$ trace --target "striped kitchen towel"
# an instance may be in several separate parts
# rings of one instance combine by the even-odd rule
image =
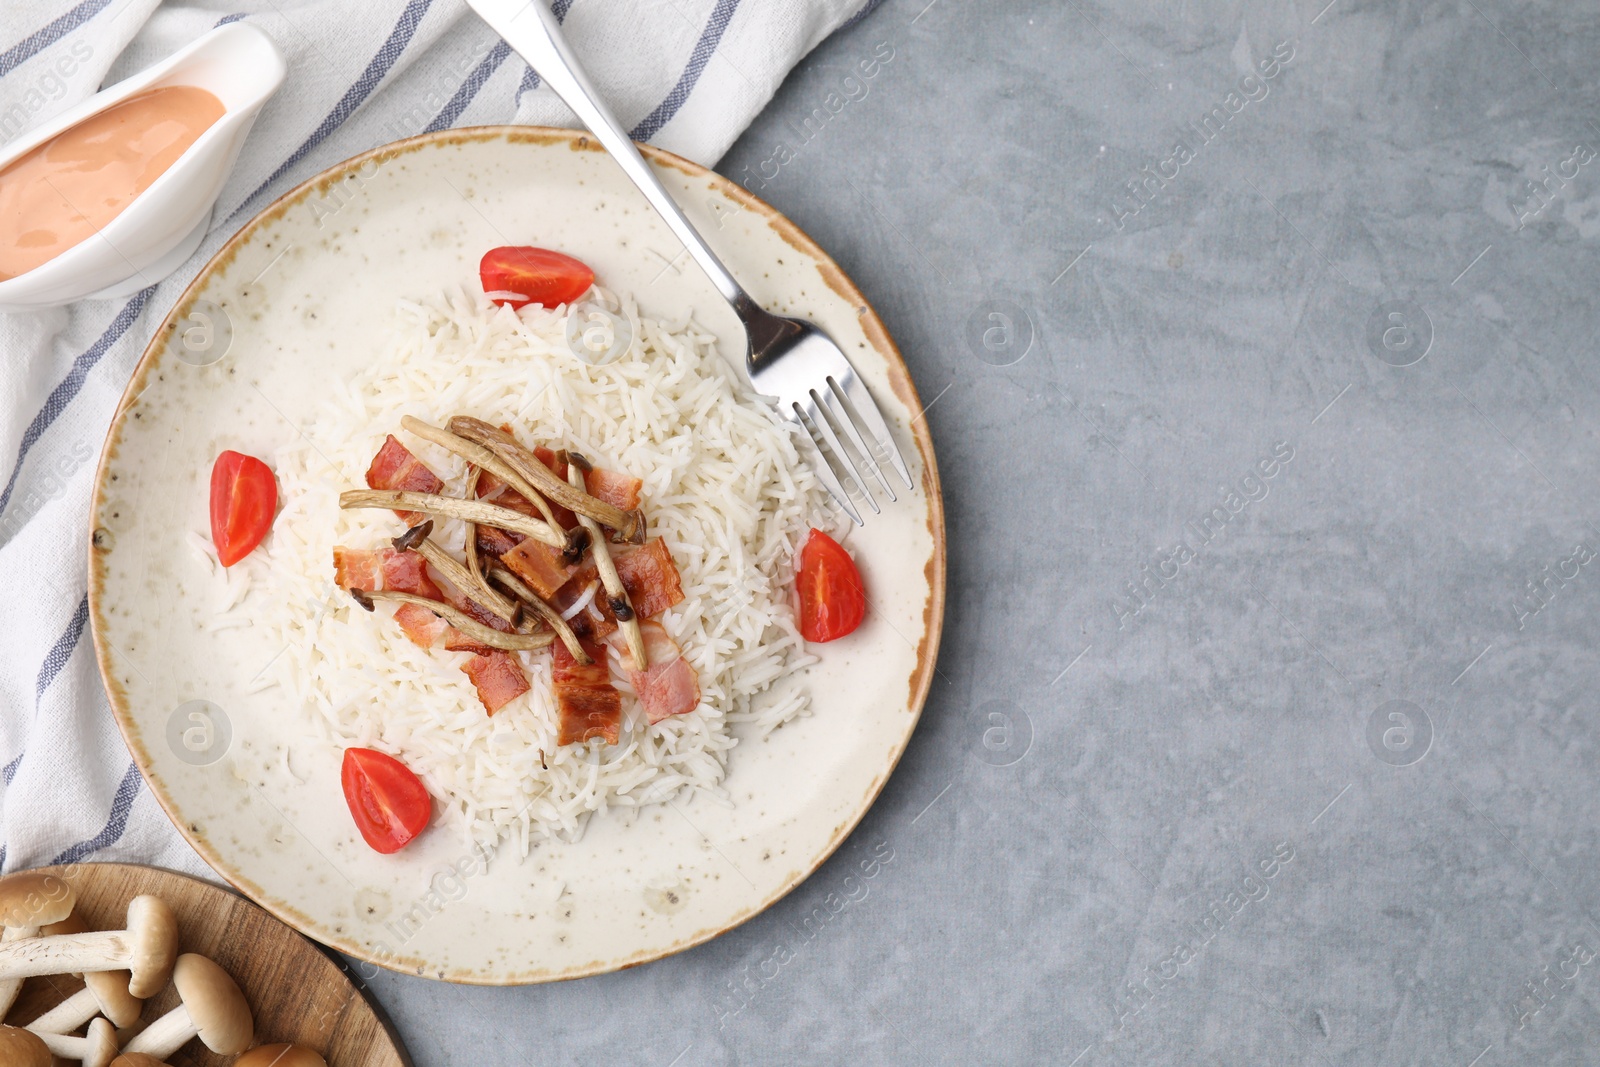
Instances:
[[[342,159],[417,131],[496,123],[572,125],[570,113],[460,0],[205,0],[160,5],[156,0],[81,0],[75,3],[0,4],[0,142],[11,140],[99,89],[142,69],[222,23],[246,19],[272,35],[290,63],[288,81],[262,114],[218,203],[212,230],[196,255],[171,277],[127,299],[85,302],[44,313],[0,315],[0,573],[10,574],[17,597],[0,626],[0,871],[91,858],[145,862],[205,875],[208,870],[171,827],[134,768],[109,713],[86,630],[85,568],[88,508],[95,463],[112,412],[150,333],[197,270],[246,219],[294,184]],[[552,5],[599,88],[634,135],[708,165],[719,159],[803,56],[835,29],[869,12],[875,0],[557,0]]]

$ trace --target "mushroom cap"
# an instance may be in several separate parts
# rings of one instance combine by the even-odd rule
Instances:
[[[81,1062],[84,1067],[108,1067],[109,1063],[118,1055],[119,1047],[115,1029],[109,1021],[104,1018],[96,1018],[90,1023],[86,1034],[87,1050]]]
[[[92,991],[104,1015],[118,1028],[128,1027],[137,1022],[142,1012],[143,1000],[132,995],[129,991],[131,973],[125,970],[85,973],[83,977],[86,984]]]
[[[50,1051],[41,1038],[26,1029],[9,1026],[0,1026],[0,1063],[10,1067],[52,1067],[54,1060]]]
[[[214,1052],[225,1055],[235,1055],[248,1049],[253,1038],[253,1018],[248,1004],[236,983],[221,967],[206,957],[191,952],[178,956],[173,974],[173,982],[202,1042]]]
[[[36,928],[68,919],[76,902],[76,892],[68,882],[56,875],[37,872],[24,872],[0,878],[0,923],[9,928],[25,927]]]
[[[110,1067],[169,1067],[166,1063],[146,1054],[140,1053],[123,1053],[111,1061]]]
[[[89,932],[89,926],[80,912],[74,910],[71,914],[61,921],[48,924],[40,928],[42,934],[50,935],[75,934]]]
[[[246,1053],[235,1061],[233,1067],[327,1067],[325,1059],[318,1053],[308,1047],[285,1043],[279,1043],[260,1046]]]
[[[139,895],[129,902],[127,914],[128,935],[131,943],[130,979],[129,991],[134,997],[147,998],[163,989],[171,977],[177,955],[178,935],[176,919],[170,907],[160,898],[149,895]]]

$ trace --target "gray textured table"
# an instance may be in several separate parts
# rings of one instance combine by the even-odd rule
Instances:
[[[755,187],[837,256],[886,317],[917,378],[940,454],[950,525],[950,605],[939,679],[905,761],[844,852],[768,913],[696,951],[620,974],[550,987],[484,991],[383,974],[371,980],[421,1064],[657,1063],[1455,1064],[1590,1063],[1600,1042],[1600,791],[1595,788],[1600,385],[1591,344],[1600,213],[1594,5],[1361,3],[1099,5],[1084,1],[892,0],[817,52],[719,169]]]

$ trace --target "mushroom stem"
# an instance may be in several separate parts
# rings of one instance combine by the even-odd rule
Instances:
[[[552,527],[559,527],[552,510],[542,494],[519,473],[494,453],[482,445],[408,415],[401,418],[401,426],[414,435],[438,445],[456,454],[473,465],[494,475],[534,504]],[[475,478],[468,485],[469,495],[475,491]]]
[[[129,974],[123,970],[84,974],[86,987],[27,1024],[26,1028],[37,1033],[69,1034],[99,1014],[104,1014],[116,1027],[131,1027],[139,1018],[144,1002],[128,993]]]
[[[66,999],[55,1007],[26,1024],[25,1028],[39,1034],[68,1034],[87,1022],[100,1012],[100,1004],[91,989],[84,988]]]
[[[196,1035],[213,1052],[232,1057],[246,1050],[252,1042],[254,1022],[247,1002],[234,980],[215,962],[190,952],[178,958],[172,979],[181,1002],[128,1043],[125,1052],[149,1055],[164,1061]]]
[[[350,594],[362,607],[372,611],[372,602],[381,600],[419,605],[429,610],[478,643],[486,646],[512,651],[528,651],[548,647],[554,640],[554,634],[549,632],[533,634],[507,633],[489,627],[475,620],[448,604],[412,594],[389,590],[369,591],[350,589]]]
[[[625,512],[613,505],[590,495],[584,490],[563,482],[532,453],[509,435],[481,420],[465,416],[450,419],[449,428],[452,433],[482,445],[514,469],[553,501],[580,515],[585,515],[615,530],[623,541],[637,544],[644,542],[646,525],[642,510]]]
[[[477,523],[467,522],[465,526],[464,546],[463,550],[466,565],[470,573],[480,582],[486,581],[479,555],[476,535]],[[475,465],[469,465],[465,489],[466,499],[477,499],[477,488],[484,469]]]
[[[625,588],[616,569],[605,540],[596,520],[587,515],[579,514],[579,521],[590,532],[596,567],[610,606],[623,632],[636,671],[646,671],[648,662],[641,629]],[[584,470],[587,464],[580,455],[573,454],[568,457],[568,479],[572,486],[580,491],[585,489]]]
[[[559,636],[577,662],[581,664],[590,664],[593,660],[583,649],[581,643],[569,624],[555,609],[536,594],[528,585],[502,564],[495,563],[490,568],[490,577],[501,584],[520,600],[532,608]]]
[[[95,1019],[90,1025],[85,1037],[77,1037],[51,1033],[35,1033],[54,1056],[79,1061],[86,1067],[106,1067],[118,1052],[114,1028],[106,1019]]]
[[[195,1023],[187,1007],[181,1003],[166,1014],[158,1018],[130,1042],[124,1051],[149,1055],[159,1060],[166,1060],[185,1044],[197,1036],[200,1029]]]
[[[439,545],[426,537],[412,547],[440,572],[452,584],[468,597],[512,625],[517,622],[517,605],[490,587],[481,577],[477,577]]]
[[[569,546],[569,536],[559,528],[511,509],[480,501],[471,501],[435,494],[393,490],[349,490],[340,495],[340,504],[342,509],[373,508],[417,512],[494,526],[530,537],[564,551]]]
[[[0,979],[18,978],[74,972],[85,973],[119,970],[130,970],[130,992],[137,997],[153,995],[168,983],[176,957],[177,925],[170,908],[157,897],[142,894],[129,902],[127,917],[128,930],[49,935],[0,944]]]
[[[103,931],[82,934],[35,938],[0,944],[0,976],[19,979],[39,976],[118,969],[126,967],[132,951],[124,931]]]

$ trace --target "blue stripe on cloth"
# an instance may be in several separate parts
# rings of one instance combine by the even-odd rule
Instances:
[[[667,96],[629,135],[636,141],[647,141],[658,133],[678,112],[692,91],[738,7],[740,0],[718,0],[684,71],[677,83]]]
[[[36,679],[36,708],[44,693],[67,663],[80,640],[87,620],[88,604],[84,596],[65,630],[44,659]]]
[[[80,391],[90,371],[138,318],[156,287],[151,285],[134,296],[117,315],[98,340],[75,359],[68,373],[52,391],[25,431],[21,441],[15,466],[0,496],[0,515],[4,512],[11,498],[27,455],[37,441]]]
[[[6,74],[93,17],[110,4],[111,0],[84,0],[78,5],[15,45],[0,54],[0,77]]]
[[[402,55],[432,0],[409,0],[394,28],[358,78],[313,133],[252,193],[230,214],[230,222],[269,187],[330,136],[371,94]]]
[[[242,20],[248,17],[249,12],[237,12],[225,16],[218,20],[213,29]]]
[[[437,116],[426,126],[423,132],[432,132],[450,127],[460,116],[488,79],[510,54],[510,46],[503,40],[497,43],[474,70],[468,76]]]
[[[530,66],[526,66],[516,93],[516,98],[519,103],[522,95],[527,92],[538,88],[542,82],[539,76]]]
[[[19,753],[19,755],[2,769],[0,769],[0,778],[5,785],[9,786],[15,775],[25,753]]]
[[[526,66],[516,93],[516,98],[518,102],[524,93],[538,88],[541,83],[541,78],[530,66]],[[574,0],[556,0],[552,5],[552,11],[557,21],[563,23],[571,7]]]
[[[0,845],[0,872],[4,871],[6,852],[6,848],[4,845]]]
[[[51,866],[78,862],[87,856],[118,841],[125,831],[133,803],[142,783],[136,764],[130,763],[113,799],[111,810],[104,828],[94,837],[71,846],[49,862]]]

